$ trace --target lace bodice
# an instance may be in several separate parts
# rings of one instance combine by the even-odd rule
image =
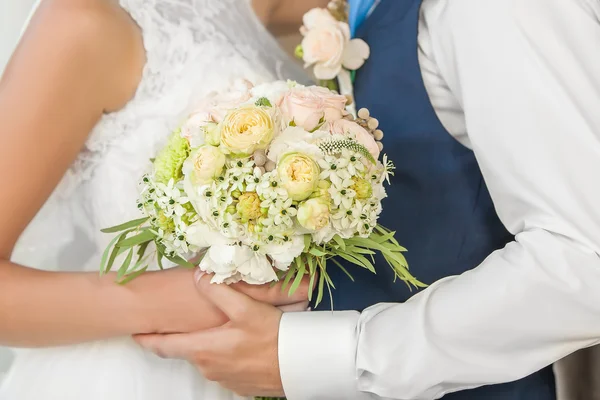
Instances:
[[[90,269],[98,268],[100,253],[111,237],[98,232],[102,228],[138,217],[136,203],[138,191],[137,182],[150,165],[149,161],[169,134],[206,94],[225,88],[235,79],[242,78],[258,83],[275,79],[291,79],[306,81],[306,76],[299,66],[287,57],[257,19],[251,7],[250,0],[120,0],[121,6],[129,13],[142,30],[147,60],[136,95],[122,110],[104,116],[95,127],[80,155],[66,174],[62,182],[19,241],[13,257],[15,261],[39,268],[57,268],[80,269],[83,265]]]

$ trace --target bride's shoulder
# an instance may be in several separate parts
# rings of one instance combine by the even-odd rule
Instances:
[[[140,81],[145,60],[145,55],[141,33],[139,28],[126,11],[121,8],[117,0],[43,0],[32,20],[23,39],[22,47],[54,48],[53,53],[61,57],[54,62],[76,64],[82,77],[96,79],[107,91],[106,107],[108,112],[119,109],[133,96]]]

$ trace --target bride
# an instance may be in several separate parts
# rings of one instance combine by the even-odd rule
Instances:
[[[230,399],[236,397],[204,379],[184,361],[161,359],[139,348],[129,336],[152,332],[185,332],[213,327],[224,323],[224,316],[197,293],[190,270],[173,269],[148,273],[125,286],[115,285],[113,276],[99,277],[97,272],[102,252],[110,238],[98,230],[138,216],[136,207],[137,181],[165,138],[204,95],[229,85],[236,78],[245,78],[256,83],[277,79],[307,80],[301,70],[285,55],[257,18],[278,26],[294,25],[308,8],[328,1],[255,0],[256,13],[248,0],[42,0],[0,82],[0,216],[0,346],[16,347],[16,360],[0,385],[0,399],[37,400],[95,400]],[[238,289],[260,300],[278,305],[301,304],[307,285],[292,299],[275,288],[238,285]]]

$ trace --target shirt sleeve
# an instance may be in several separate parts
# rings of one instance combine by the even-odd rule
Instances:
[[[381,304],[359,313],[314,313],[285,315],[280,326],[280,362],[283,383],[289,400],[336,399],[435,399],[454,391],[520,379],[577,350],[600,342],[600,73],[600,2],[588,0],[425,0],[422,19],[430,37],[430,56],[459,108],[463,122],[447,116],[441,120],[453,121],[466,132],[453,132],[474,150],[498,213],[508,230],[515,235],[515,241],[489,256],[480,266],[462,275],[441,280],[403,304]]]

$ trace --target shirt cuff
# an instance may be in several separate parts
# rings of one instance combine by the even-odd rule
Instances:
[[[280,324],[279,341],[279,360],[281,377],[287,400],[359,400],[368,399],[367,394],[362,394],[357,390],[356,360],[357,326],[360,314],[353,311],[335,312],[326,311],[320,312],[284,313]]]

